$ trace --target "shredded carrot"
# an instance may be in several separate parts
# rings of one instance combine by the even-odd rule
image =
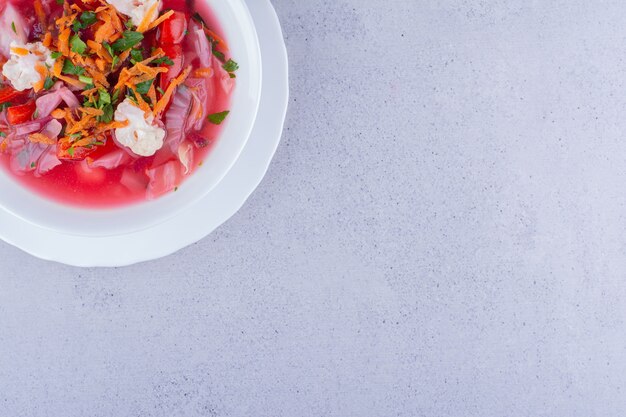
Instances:
[[[128,126],[129,122],[130,121],[127,120],[123,121],[113,121],[109,123],[105,124],[101,124],[95,131],[96,134],[102,133],[111,130]]]
[[[104,113],[104,111],[99,109],[86,107],[81,107],[83,108],[78,109],[82,112],[87,115],[94,116],[102,116]]]
[[[150,24],[154,19],[154,14],[158,12],[158,8],[160,4],[160,2],[156,1],[148,10],[148,11],[141,22],[138,26],[136,31],[141,33],[146,32],[149,28]]]
[[[37,17],[42,28],[43,29],[45,29],[47,25],[47,21],[46,14],[44,10],[42,5],[41,0],[34,0],[33,4],[34,6],[35,13]]]
[[[212,76],[213,74],[213,69],[209,67],[205,67],[207,68],[199,68],[194,71],[194,77],[203,78],[208,78]]]
[[[52,42],[52,35],[50,32],[46,32],[46,33],[44,36],[43,43],[42,41],[43,45],[44,46],[48,48],[51,46]]]
[[[226,42],[219,36],[217,34],[206,27],[203,28],[206,34],[217,42],[219,46],[220,46],[224,49],[223,50],[227,51],[230,49],[229,48]]]
[[[38,82],[34,84],[33,88],[35,92],[37,92],[41,91],[44,87],[46,78],[48,77],[48,71],[46,67],[40,64],[37,64],[35,68],[36,70],[39,74],[41,78]]]
[[[66,111],[62,109],[55,109],[51,114],[51,116],[55,119],[61,119],[65,118]]]
[[[56,144],[57,143],[56,139],[49,138],[49,137],[44,134],[40,133],[33,133],[28,136],[31,143],[39,143],[43,144],[48,145]]]
[[[69,40],[71,32],[71,28],[66,28],[61,31],[58,38],[58,44],[59,52],[61,52],[61,54],[65,56],[69,56],[70,49],[69,44]]]
[[[28,49],[19,47],[11,47],[11,52],[17,55],[24,56],[29,55],[30,51]]]
[[[156,89],[154,83],[152,83],[148,92],[148,97],[153,105],[155,105],[157,102]]]
[[[149,26],[147,30],[151,30],[155,28],[168,19],[174,14],[174,10],[171,10],[165,13],[149,25]]]
[[[154,108],[154,112],[155,116],[159,116],[162,111],[164,111],[172,96],[177,87],[185,81],[189,75],[191,71],[191,67],[187,67],[180,75],[171,81],[167,89],[161,98],[157,103]]]

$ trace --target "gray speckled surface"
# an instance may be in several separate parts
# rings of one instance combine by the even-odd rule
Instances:
[[[0,414],[16,416],[197,416],[305,417],[340,416],[623,416],[626,412],[626,270],[625,113],[626,7],[622,2],[545,1],[275,0],[283,24],[291,60],[292,98],[284,139],[267,176],[245,207],[211,236],[173,256],[131,268],[82,270],[38,261],[2,243],[0,247]]]

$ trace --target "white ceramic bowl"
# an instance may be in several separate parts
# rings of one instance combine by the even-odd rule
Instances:
[[[243,0],[197,0],[207,2],[221,26],[234,58],[239,64],[237,84],[232,96],[231,111],[222,133],[213,149],[209,153],[202,166],[186,180],[176,193],[171,193],[156,200],[119,208],[97,209],[81,208],[59,204],[47,199],[20,185],[4,171],[0,169],[0,206],[14,215],[32,224],[67,234],[87,236],[106,236],[119,235],[146,229],[167,220],[207,195],[224,177],[236,161],[248,140],[257,115],[261,93],[261,59],[259,42],[252,18]]]

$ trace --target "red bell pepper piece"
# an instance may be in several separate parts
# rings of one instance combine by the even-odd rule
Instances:
[[[166,90],[172,80],[178,76],[182,72],[183,68],[183,50],[182,45],[163,45],[161,47],[168,58],[170,58],[173,63],[172,65],[167,65],[163,64],[162,66],[168,68],[168,72],[161,74],[160,79],[160,89]]]
[[[182,43],[184,39],[188,24],[188,18],[186,14],[176,10],[173,15],[162,23],[159,28],[158,40],[161,46],[166,45],[177,45]]]
[[[10,124],[15,125],[25,123],[32,120],[32,117],[36,109],[36,104],[34,100],[25,104],[11,107],[7,108],[7,120]]]
[[[18,91],[10,86],[5,86],[0,89],[0,104],[15,101],[21,101],[29,95],[29,91]]]

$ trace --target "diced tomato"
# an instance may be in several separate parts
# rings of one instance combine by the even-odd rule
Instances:
[[[25,123],[32,120],[32,117],[36,109],[36,105],[34,100],[25,104],[11,107],[7,108],[7,120],[10,124],[15,125]]]
[[[163,45],[161,47],[167,56],[173,61],[173,65],[168,66],[164,64],[164,67],[168,68],[168,72],[161,74],[160,81],[160,89],[166,90],[172,80],[178,76],[182,72],[183,68],[183,50],[182,45]]]
[[[5,86],[0,89],[0,104],[10,102],[16,101],[16,100],[20,101],[24,99],[29,95],[29,91],[18,91],[14,89],[10,86]]]
[[[184,12],[175,11],[173,15],[162,23],[159,28],[158,41],[159,39],[160,46],[167,45],[177,45],[183,42],[187,28],[188,17]]]

